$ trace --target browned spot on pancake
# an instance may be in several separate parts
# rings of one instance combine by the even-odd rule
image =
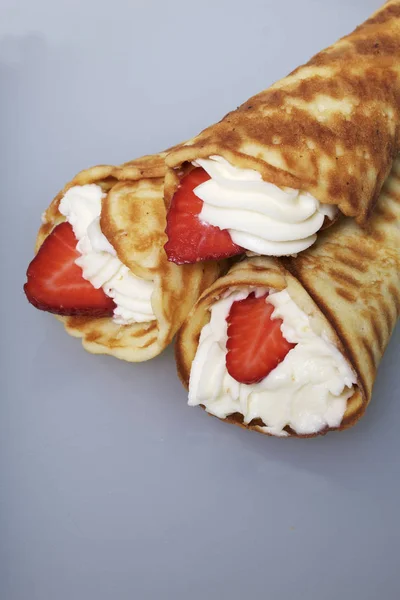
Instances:
[[[362,309],[361,308],[360,314],[360,318],[361,316],[364,320],[369,321],[371,315],[370,314],[370,310],[366,308]]]
[[[102,338],[102,333],[100,332],[94,331],[90,331],[85,335],[85,339],[89,342],[95,342]]]
[[[375,256],[375,252],[365,243],[358,243],[358,245],[353,245],[349,243],[347,248],[348,252],[361,258],[365,261],[372,261]]]
[[[272,271],[270,269],[266,269],[265,266],[261,265],[253,264],[255,263],[251,263],[247,266],[251,268],[247,268],[246,271],[261,272],[266,274],[270,272]]]
[[[362,338],[361,342],[363,347],[365,350],[372,372],[375,373],[376,371],[376,363],[374,354],[373,350],[370,345],[368,340],[364,338]]]
[[[376,25],[384,23],[392,19],[393,18],[400,17],[400,6],[397,2],[396,4],[391,4],[381,10],[377,15],[372,17],[366,21],[355,30],[359,31],[370,25]]]
[[[40,230],[42,235],[45,237],[47,237],[50,233],[53,228],[54,224],[55,223],[43,223]]]
[[[387,327],[387,331],[390,332],[392,328],[393,324],[393,319],[391,307],[388,306],[387,303],[386,299],[384,295],[382,295],[381,300],[379,307],[382,316],[385,322]]]
[[[382,243],[385,239],[386,238],[385,233],[376,228],[375,228],[371,231],[370,235],[371,239],[372,239],[379,243]]]
[[[287,169],[291,170],[296,168],[297,162],[299,157],[292,152],[283,150],[281,150],[281,154]],[[302,158],[301,154],[299,158]]]
[[[334,152],[336,141],[336,137],[333,131],[328,127],[312,118],[309,113],[293,106],[290,115],[282,113],[278,119],[275,113],[264,115],[260,118],[246,118],[246,134],[258,143],[276,148],[274,141],[276,137],[280,138],[280,149],[285,150],[284,148],[301,150],[306,154],[312,154],[316,151],[310,151],[306,143],[307,141],[314,140],[319,141],[316,145],[320,151],[329,154]],[[244,117],[249,117],[248,112]]]
[[[235,131],[235,128],[232,123],[232,126],[228,130],[224,132],[223,139],[224,143],[228,146],[235,146],[240,145],[241,141],[241,137],[240,134]],[[228,121],[227,120],[228,124],[230,123],[229,119]]]
[[[352,293],[345,289],[341,288],[335,288],[336,293],[340,296],[346,300],[350,302],[355,302],[356,300],[356,296]]]
[[[383,348],[384,342],[384,338],[379,324],[373,316],[371,319],[371,326],[376,340],[378,344],[380,350],[384,349]]]
[[[381,211],[380,213],[382,217],[382,219],[388,223],[392,223],[396,221],[397,220],[397,216],[387,207],[384,207]]]
[[[373,36],[370,38],[354,38],[352,45],[360,55],[368,55],[372,54],[377,55],[387,55],[392,56],[399,52],[400,48],[400,40],[389,36],[382,33],[378,36]]]
[[[329,272],[335,279],[337,283],[338,282],[344,283],[352,287],[356,287],[359,286],[359,281],[352,276],[345,272],[336,268],[331,268],[330,267]]]
[[[82,330],[87,326],[93,323],[102,323],[104,319],[100,319],[97,317],[91,317],[82,315],[84,316],[74,316],[66,317],[66,321],[68,326]]]
[[[192,339],[192,344],[197,348],[199,344],[200,339],[201,331],[197,331],[193,334]]]
[[[141,348],[146,348],[157,342],[157,336],[153,337],[145,343],[140,345]]]
[[[359,273],[364,273],[368,270],[368,266],[359,261],[356,260],[349,257],[350,256],[346,256],[343,258],[343,262],[354,270],[361,272]]]
[[[153,321],[146,329],[144,325],[142,327],[134,330],[130,333],[130,337],[135,338],[139,338],[146,334],[155,330],[158,326],[156,321]]]

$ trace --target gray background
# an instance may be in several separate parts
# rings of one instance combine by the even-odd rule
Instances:
[[[192,135],[354,27],[376,8],[380,0],[283,0],[209,1],[192,1],[2,0],[0,6],[1,232],[1,280],[0,528],[0,596],[1,600],[205,599],[280,598],[391,600],[399,599],[399,406],[398,349],[400,332],[398,328],[380,368],[373,400],[364,419],[354,430],[308,441],[270,439],[231,427],[186,406],[185,394],[176,377],[172,350],[147,364],[134,365],[85,353],[78,341],[66,335],[57,320],[30,307],[22,294],[25,270],[30,259],[40,215],[60,187],[79,170],[97,163],[116,163],[161,149]]]

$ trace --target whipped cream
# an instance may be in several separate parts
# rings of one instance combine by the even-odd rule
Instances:
[[[339,427],[345,412],[348,398],[353,394],[356,375],[338,349],[330,342],[325,334],[319,336],[312,330],[308,316],[294,303],[287,290],[276,292],[272,290],[266,300],[275,307],[272,318],[282,318],[281,332],[289,342],[298,344],[286,355],[284,360],[260,382],[249,385],[240,383],[231,377],[226,369],[227,317],[233,302],[244,299],[253,291],[258,298],[268,292],[265,288],[247,288],[230,292],[212,305],[210,322],[202,328],[196,356],[192,364],[189,387],[189,405],[203,405],[208,412],[220,418],[225,418],[234,413],[243,414],[244,424],[260,417],[265,425],[261,428],[266,432],[278,436],[288,436],[284,428],[289,425],[297,434],[314,434],[328,427]]]
[[[316,240],[316,233],[320,230],[326,216],[332,220],[336,216],[337,208],[331,205],[323,204],[306,192],[288,188],[282,189],[262,179],[261,174],[254,170],[237,168],[220,156],[212,156],[207,159],[197,159],[193,165],[202,167],[211,178],[194,189],[194,194],[204,202],[199,218],[206,223],[228,230],[233,242],[249,251],[262,255],[282,256],[296,254],[311,246]]]
[[[81,255],[75,262],[82,270],[83,277],[90,282],[97,289],[101,287],[107,295],[113,299],[116,305],[113,316],[114,322],[121,325],[150,321],[156,319],[152,308],[151,299],[154,288],[154,283],[140,278],[133,274],[118,258],[115,250],[101,231],[100,224],[100,219],[102,200],[106,195],[97,184],[88,184],[81,186],[74,186],[67,191],[59,205],[59,210],[71,225],[78,241],[77,249]]]

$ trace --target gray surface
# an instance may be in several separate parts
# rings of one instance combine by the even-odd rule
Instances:
[[[399,599],[399,389],[398,328],[380,368],[373,401],[364,419],[354,430],[311,441],[274,440],[230,427],[185,404],[185,394],[177,379],[171,350],[152,362],[137,366],[85,353],[78,342],[66,335],[57,320],[30,307],[22,295],[22,286],[41,212],[61,186],[79,169],[101,162],[115,163],[160,149],[190,136],[356,25],[378,5],[376,0],[340,0],[213,2],[86,1],[2,0],[0,10],[1,162],[1,249],[2,253],[0,455],[0,599],[5,600],[133,600],[169,598],[173,600],[265,598],[274,599],[364,600]]]

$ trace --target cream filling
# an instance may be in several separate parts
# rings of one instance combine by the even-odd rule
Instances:
[[[102,288],[107,295],[113,299],[116,305],[113,316],[114,322],[121,325],[151,321],[156,319],[152,308],[151,299],[154,289],[154,283],[140,278],[133,274],[119,259],[115,250],[101,231],[100,224],[100,219],[102,200],[105,196],[100,186],[93,184],[75,186],[69,189],[61,200],[59,207],[60,212],[72,226],[78,242],[77,249],[81,255],[75,262],[82,270],[83,277],[91,283],[96,289]]]
[[[262,255],[282,256],[295,254],[304,250],[314,243],[326,216],[333,220],[338,210],[333,205],[323,204],[306,192],[288,188],[282,189],[262,179],[261,174],[254,170],[237,168],[220,156],[212,156],[207,159],[197,159],[193,165],[202,167],[211,178],[194,189],[194,194],[204,202],[199,218],[206,223],[228,230],[233,242],[249,251]]]
[[[231,377],[226,369],[227,317],[233,302],[244,299],[253,291],[258,297],[268,292],[266,288],[230,290],[227,295],[214,303],[210,310],[210,322],[202,328],[198,348],[191,369],[189,388],[189,405],[203,405],[208,412],[222,419],[234,413],[243,415],[244,424],[248,424],[254,419],[261,419],[265,425],[262,430],[277,436],[288,436],[284,428],[290,426],[297,434],[314,434],[326,428],[339,426],[345,412],[348,399],[353,395],[356,376],[345,358],[324,333],[320,337],[312,330],[308,316],[292,300],[287,290],[277,292],[271,291],[266,300],[275,307],[272,318],[282,318],[281,332],[289,342],[298,344],[286,355],[284,360],[260,382],[250,385],[240,383]]]

